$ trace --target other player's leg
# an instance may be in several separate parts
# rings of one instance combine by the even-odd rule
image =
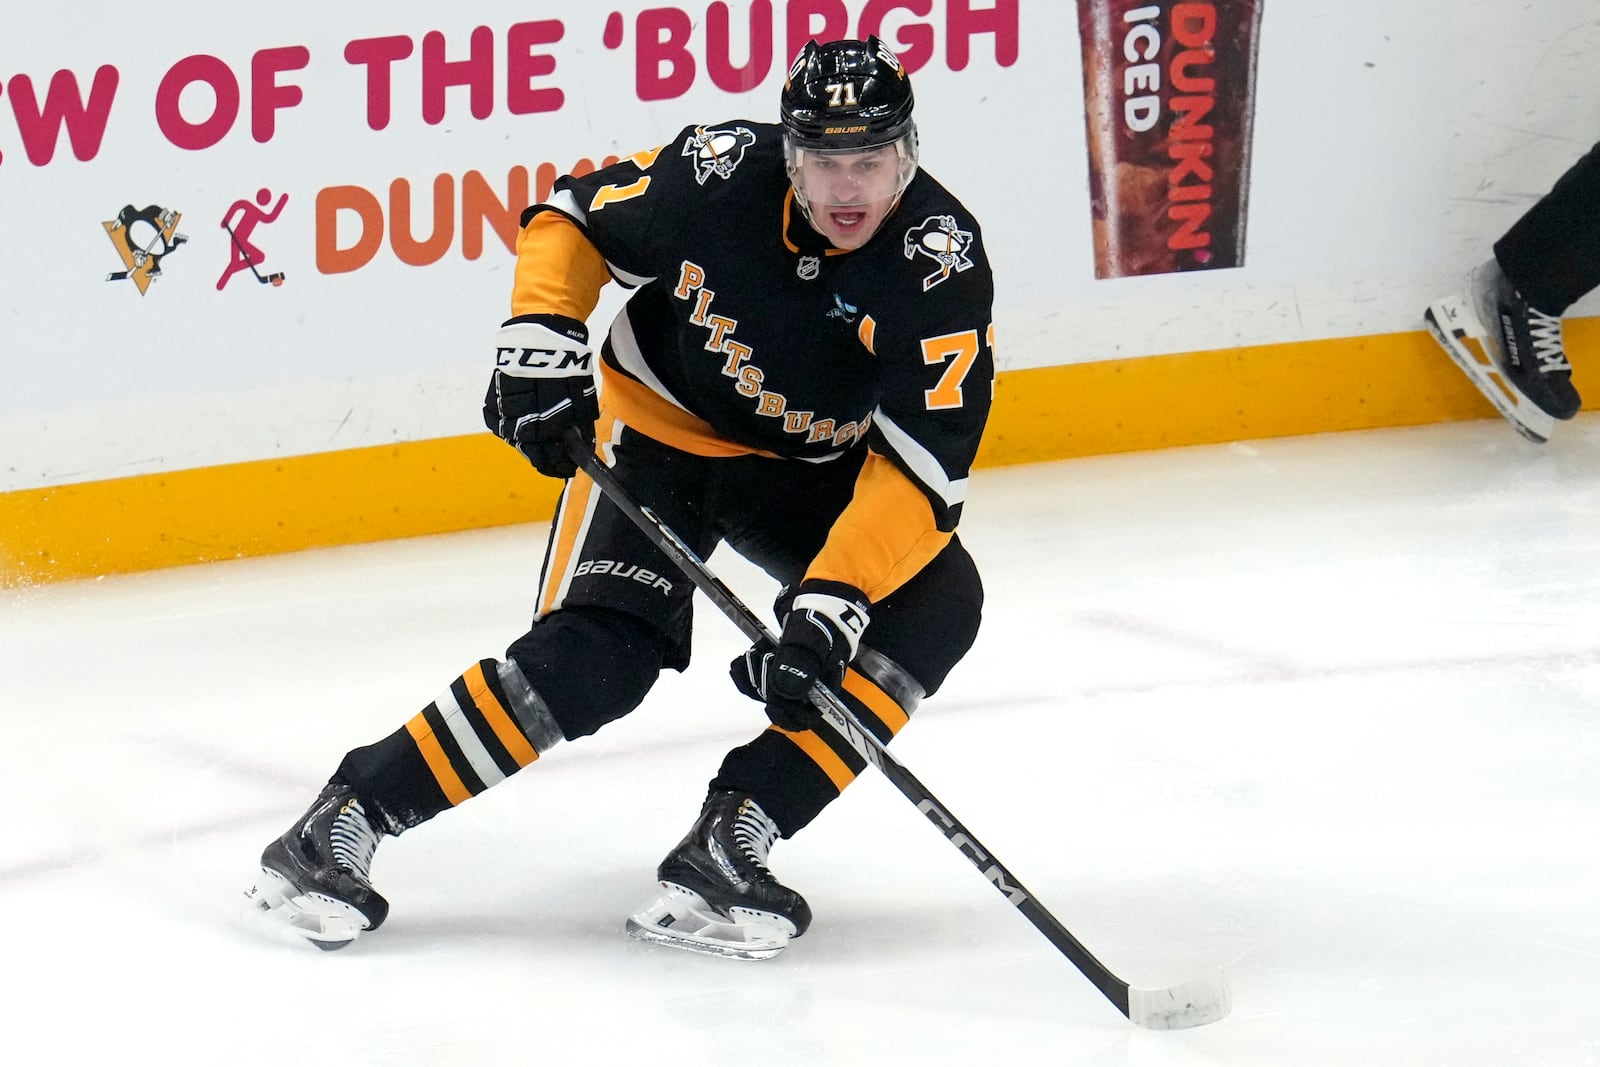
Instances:
[[[1549,439],[1558,420],[1570,419],[1580,408],[1581,400],[1571,381],[1571,367],[1563,346],[1561,317],[1532,305],[1518,293],[1493,258],[1471,273],[1465,293],[1445,297],[1429,306],[1424,320],[1437,342],[1491,403],[1524,437],[1541,444]]]
[[[1599,144],[1575,163],[1494,245],[1494,257],[1471,274],[1466,292],[1431,304],[1424,317],[1433,335],[1472,381],[1522,434],[1537,443],[1548,439],[1557,421],[1570,418],[1582,407],[1562,338],[1561,316],[1570,305],[1600,285],[1600,148]]]
[[[1561,308],[1541,310],[1520,293],[1493,258],[1473,273],[1469,289],[1479,318],[1485,325],[1488,345],[1514,387],[1543,411],[1557,420],[1571,419],[1581,407],[1581,400],[1571,381],[1572,369],[1563,346]]]

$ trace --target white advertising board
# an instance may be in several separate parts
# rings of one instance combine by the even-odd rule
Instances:
[[[69,5],[12,5],[0,20],[0,181],[11,253],[0,260],[0,491],[475,432],[491,333],[507,312],[515,210],[563,171],[658,144],[687,123],[773,117],[788,56],[809,34],[883,35],[913,71],[925,165],[979,214],[997,275],[1001,370],[1416,329],[1421,308],[1485,255],[1494,238],[1600,135],[1600,30],[1592,0],[1553,0],[1527,5],[1465,5],[1436,0],[1351,0],[1335,5],[1262,0],[1245,263],[1233,269],[1096,280],[1092,242],[1078,10],[1062,0],[766,0],[675,5],[523,3],[284,4],[250,9],[185,1],[131,18],[123,5],[87,0]]]

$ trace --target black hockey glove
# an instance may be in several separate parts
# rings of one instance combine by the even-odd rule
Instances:
[[[779,597],[778,613],[784,622],[777,646],[760,640],[730,664],[730,674],[735,685],[745,695],[765,702],[767,715],[776,726],[795,733],[820,727],[823,715],[807,699],[813,684],[819,681],[837,691],[869,620],[866,597],[857,590],[841,583],[810,580]]]
[[[522,453],[541,474],[560,479],[570,478],[577,468],[561,442],[566,430],[577,426],[592,443],[598,411],[592,353],[585,324],[560,315],[527,315],[508,320],[494,336],[496,367],[485,399],[483,413],[487,427]]]

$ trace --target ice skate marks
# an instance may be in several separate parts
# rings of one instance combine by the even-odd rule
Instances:
[[[1431,304],[1425,314],[1425,321],[1434,338],[1501,415],[1525,437],[1536,443],[1545,443],[1553,433],[1556,420],[1538,407],[1508,380],[1483,343],[1488,333],[1468,302],[1460,296],[1450,296]]]

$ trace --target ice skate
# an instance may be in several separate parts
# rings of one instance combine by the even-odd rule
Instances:
[[[1581,400],[1571,381],[1571,366],[1563,349],[1560,317],[1530,306],[1514,289],[1493,258],[1472,273],[1466,293],[1442,299],[1429,306],[1424,317],[1433,336],[1504,417],[1526,438],[1541,444],[1549,439],[1557,420],[1570,419],[1580,408]],[[1469,338],[1480,343],[1476,347],[1467,345]]]
[[[767,855],[780,830],[753,799],[733,792],[712,794],[691,831],[657,868],[661,895],[627,920],[627,932],[635,938],[712,955],[742,959],[765,959],[779,954],[792,938],[802,935],[812,921],[809,906],[799,894],[778,882],[767,867]]]
[[[371,824],[354,792],[343,783],[329,782],[303,817],[262,853],[260,878],[245,894],[251,919],[265,932],[304,939],[327,951],[347,946],[364,930],[378,929],[388,914],[388,902],[370,885],[370,866],[381,833]]]

